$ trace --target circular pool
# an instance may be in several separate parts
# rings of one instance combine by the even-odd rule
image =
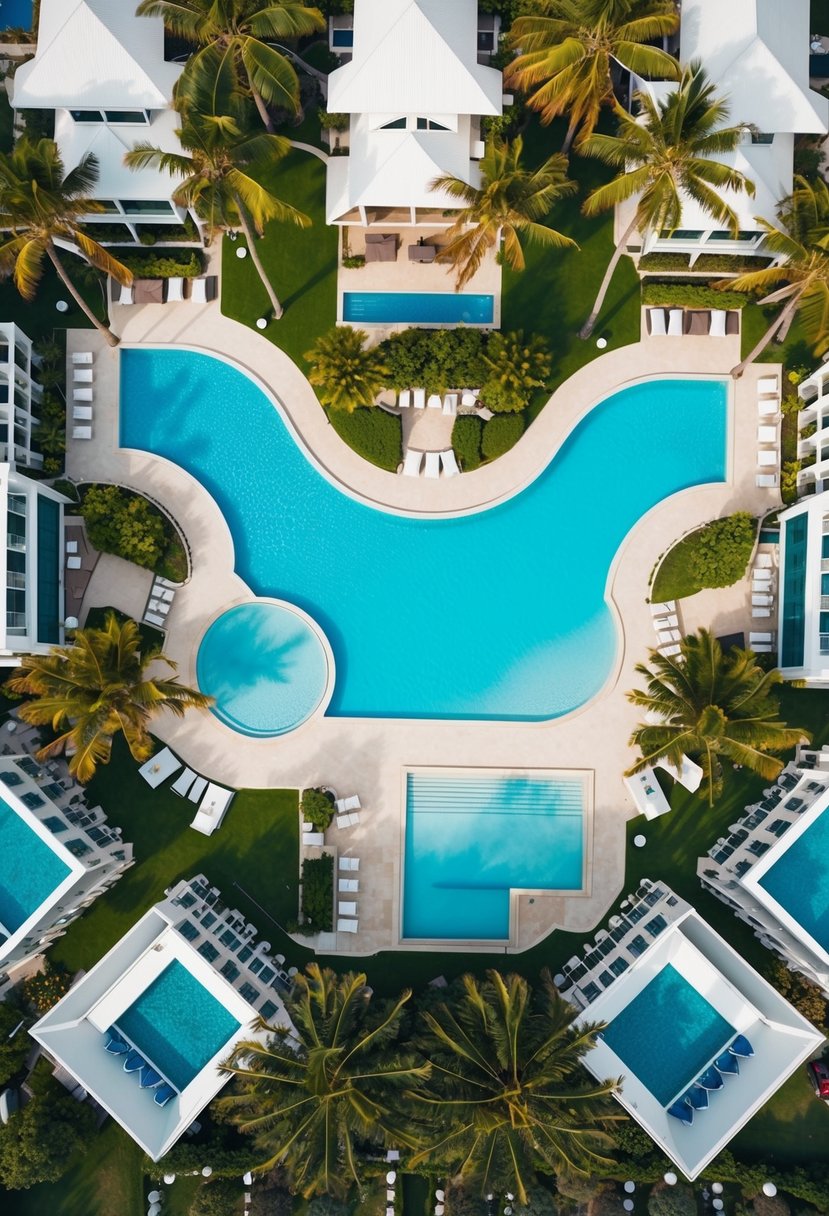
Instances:
[[[216,699],[211,711],[232,729],[252,737],[273,737],[289,732],[305,722],[319,706],[329,684],[330,664],[322,637],[307,617],[286,605],[263,600],[235,606],[221,614],[207,629],[199,646],[196,667],[197,682],[200,690]]]

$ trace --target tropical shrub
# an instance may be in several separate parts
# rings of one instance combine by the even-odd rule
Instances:
[[[496,416],[486,422],[483,429],[482,442],[482,452],[485,460],[493,460],[506,452],[516,443],[523,433],[524,429],[524,420],[520,414],[510,414],[501,416]]]
[[[112,250],[123,264],[138,278],[196,277],[204,272],[204,262],[203,255],[195,249],[182,250],[166,249],[161,253],[146,253],[123,251],[113,248]],[[145,239],[141,243],[146,243],[154,242],[156,238],[151,234],[147,234],[150,238],[150,242]]]
[[[182,1174],[199,1172],[207,1159],[213,1171],[213,1178],[229,1178],[236,1179],[256,1166],[258,1158],[251,1145],[244,1142],[230,1149],[218,1141],[194,1143],[188,1140],[177,1142],[165,1155],[161,1162],[156,1162],[145,1155],[142,1159],[142,1172],[148,1177],[159,1182],[167,1171]]]
[[[396,389],[422,386],[433,392],[442,392],[451,388],[478,387],[484,370],[482,363],[483,336],[479,330],[458,328],[432,331],[412,327],[393,335],[382,343],[380,348],[389,370],[389,384]]]
[[[463,471],[471,471],[478,468],[482,461],[482,444],[483,422],[477,415],[461,415],[456,418],[452,433],[452,446]]]
[[[22,1109],[10,1116],[7,1124],[0,1127],[0,1184],[11,1190],[28,1188],[42,1182],[55,1182],[65,1174],[76,1155],[87,1151],[95,1131],[95,1113],[88,1104],[79,1102],[50,1076],[38,1076],[33,1085],[34,1095]]]
[[[496,412],[518,411],[525,408],[534,390],[545,387],[550,375],[552,361],[547,343],[541,335],[532,334],[526,340],[521,330],[507,333],[495,332],[490,336],[484,356],[486,375],[480,396],[488,408]]]
[[[154,569],[158,566],[165,546],[165,533],[163,517],[143,496],[127,492],[115,485],[92,485],[85,492],[81,508],[90,542],[99,551],[114,554],[145,568]]]
[[[695,1197],[691,1188],[681,1184],[673,1186],[669,1186],[663,1182],[653,1187],[648,1198],[648,1210],[649,1216],[696,1216],[697,1208]]]
[[[797,500],[797,476],[802,466],[799,460],[783,462],[781,473],[781,496],[784,503],[790,504]]]
[[[330,932],[333,928],[334,872],[334,859],[332,854],[324,854],[319,858],[305,858],[302,864],[302,883],[301,910],[304,928],[313,932]]]
[[[693,264],[693,270],[713,272],[761,269],[771,264],[772,258],[735,254],[718,254],[706,253],[700,255]]]
[[[350,123],[350,114],[345,113],[330,113],[323,106],[317,109],[317,118],[322,128],[333,131],[340,132],[348,130]]]
[[[455,1184],[445,1186],[445,1202],[446,1216],[489,1216],[489,1206],[478,1191],[473,1187],[466,1187]]]
[[[690,263],[690,254],[677,252],[663,251],[658,251],[644,254],[639,258],[638,267],[639,271],[650,270],[668,270],[675,271],[688,270]]]
[[[22,995],[24,1000],[38,1016],[44,1015],[68,992],[71,982],[71,977],[65,969],[47,961],[42,971],[26,978],[22,985]]]
[[[387,387],[389,370],[380,347],[366,349],[365,344],[368,338],[366,331],[347,326],[335,326],[318,338],[313,348],[304,355],[310,366],[309,380],[318,390],[317,394],[322,404],[334,410],[352,411],[359,406],[372,407],[379,392]]]
[[[557,1216],[557,1207],[553,1194],[543,1186],[539,1186],[528,1188],[526,1203],[515,1202],[514,1209],[516,1216]]]
[[[216,1178],[200,1186],[195,1194],[188,1210],[188,1216],[237,1216],[243,1191],[238,1180]]]
[[[257,1183],[251,1192],[251,1203],[249,1209],[249,1216],[292,1216],[293,1210],[293,1196],[288,1190],[276,1184],[269,1175],[257,1178]]]
[[[756,520],[747,512],[739,512],[725,518],[713,521],[694,534],[694,543],[688,552],[689,565],[694,576],[702,587],[715,588],[729,586],[739,580],[744,574],[753,550],[756,533]]]
[[[349,1216],[351,1209],[349,1204],[331,1195],[324,1194],[313,1197],[309,1202],[306,1209],[306,1216]]]
[[[21,1010],[11,997],[7,997],[0,1005],[0,1086],[5,1085],[22,1067],[29,1053],[32,1044],[27,1032],[27,1026],[31,1021]]]
[[[365,459],[381,468],[394,472],[400,463],[402,456],[402,425],[400,417],[379,409],[359,408],[350,413],[340,410],[330,410],[329,419],[335,431],[352,449]]]
[[[819,1028],[827,1026],[827,1001],[821,990],[804,976],[789,969],[781,959],[775,959],[769,971],[769,979],[773,986],[806,1018]]]
[[[364,267],[366,262],[365,255],[361,254],[344,254],[342,258],[342,264],[344,268],[353,269]]]
[[[644,304],[650,306],[684,307],[700,309],[711,308],[733,310],[742,310],[750,300],[746,295],[727,290],[718,290],[709,284],[689,282],[683,283],[674,281],[666,282],[657,281],[645,281],[642,290],[642,299]]]
[[[303,820],[312,823],[315,829],[323,831],[329,826],[334,812],[334,800],[332,795],[316,787],[304,790],[300,803],[300,810]]]

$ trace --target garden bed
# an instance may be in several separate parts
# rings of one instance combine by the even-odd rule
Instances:
[[[87,534],[91,545],[100,552],[113,554],[177,583],[185,581],[189,574],[189,559],[183,540],[175,524],[158,506],[136,491],[117,486],[91,483],[76,486],[79,512],[84,518]]]
[[[745,513],[738,513],[724,519],[711,522],[685,536],[664,554],[656,569],[652,584],[651,597],[652,602],[663,602],[685,598],[705,589],[729,586],[743,577],[751,557],[757,533],[757,522]]]

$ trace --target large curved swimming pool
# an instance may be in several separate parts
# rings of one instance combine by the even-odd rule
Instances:
[[[462,518],[425,521],[392,515],[357,502],[331,484],[306,458],[268,397],[244,373],[221,361],[192,351],[140,349],[121,352],[121,445],[167,457],[203,483],[223,512],[234,540],[237,572],[257,596],[285,599],[309,613],[327,634],[335,656],[336,682],[328,714],[351,716],[540,720],[568,713],[599,692],[612,667],[617,645],[615,625],[604,599],[608,570],[626,533],[651,507],[680,489],[725,479],[728,388],[718,380],[657,380],[625,388],[590,411],[534,484],[501,506]]]

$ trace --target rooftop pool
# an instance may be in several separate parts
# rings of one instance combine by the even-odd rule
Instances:
[[[408,773],[407,778],[402,937],[465,940],[506,940],[510,936],[510,889],[580,890],[584,882],[584,786],[581,778],[526,776],[450,775],[435,773]]]
[[[191,973],[180,961],[173,960],[118,1019],[117,1028],[143,1057],[180,1092],[187,1086],[204,1067],[237,1033],[241,1024]]]
[[[443,293],[396,292],[343,292],[343,320],[354,324],[403,323],[417,323],[491,325],[494,319],[494,296],[485,294],[447,292]]]
[[[824,951],[829,952],[829,845],[829,810],[824,810],[788,845],[782,853],[757,880],[759,885],[801,926]],[[785,835],[780,843],[787,841]]]
[[[224,516],[234,541],[236,571],[255,595],[285,600],[306,612],[322,628],[333,650],[336,678],[328,715],[543,721],[569,712],[599,693],[612,668],[618,644],[616,624],[604,597],[608,573],[617,550],[634,524],[657,503],[683,488],[725,479],[728,387],[720,380],[655,380],[625,388],[590,410],[543,472],[524,491],[498,507],[455,519],[412,519],[374,509],[337,489],[305,456],[269,398],[242,372],[220,360],[187,350],[141,348],[121,352],[120,445],[156,454],[181,466],[208,489]]]
[[[691,1085],[734,1038],[735,1030],[677,969],[668,963],[608,1025],[602,1035],[604,1041],[623,1063],[628,1071],[644,1085],[662,1106],[667,1107]]]
[[[53,893],[71,872],[69,867],[9,804],[0,797],[0,910],[0,925],[7,934],[14,934]]]
[[[31,30],[33,25],[33,0],[0,0],[0,29],[4,30],[13,28]]]

